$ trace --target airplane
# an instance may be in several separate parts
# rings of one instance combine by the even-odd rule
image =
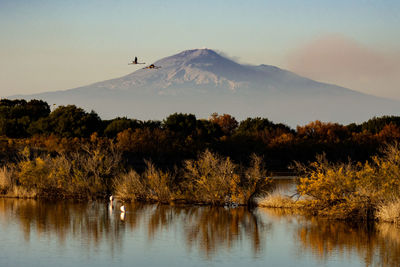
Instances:
[[[160,66],[156,66],[153,64],[152,64],[142,69],[158,69],[162,67]]]
[[[129,65],[144,64],[146,63],[142,62],[138,62],[137,57],[135,57],[135,59],[130,63],[127,64]]]

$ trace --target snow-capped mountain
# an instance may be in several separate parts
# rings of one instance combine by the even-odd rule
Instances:
[[[140,69],[128,75],[118,78],[64,91],[58,91],[26,96],[16,96],[12,98],[39,98],[58,105],[72,104],[97,111],[103,118],[123,116],[141,119],[162,119],[174,112],[194,113],[199,117],[207,118],[213,112],[228,113],[240,119],[257,116],[266,117],[275,121],[287,123],[292,126],[318,119],[325,121],[335,121],[344,123],[367,120],[373,116],[399,114],[400,106],[398,102],[391,100],[364,94],[338,86],[318,82],[297,75],[293,73],[273,66],[263,65],[256,66],[239,64],[222,56],[210,49],[195,49],[185,51],[159,60],[153,63],[160,69]]]
[[[212,50],[208,49],[196,49],[184,51],[178,54],[158,60],[153,64],[162,68],[156,70],[140,69],[129,75],[119,78],[91,85],[91,87],[122,90],[143,91],[151,92],[163,95],[182,93],[193,91],[200,93],[223,93],[232,92],[242,93],[249,90],[250,94],[255,88],[258,91],[274,91],[282,93],[293,93],[293,89],[303,87],[303,93],[312,92],[328,89],[329,85],[319,83],[296,75],[288,71],[282,70],[274,66],[262,65],[258,66],[242,65],[221,56]],[[335,86],[334,90],[344,92],[351,92],[349,90]],[[179,89],[186,89],[183,91]]]

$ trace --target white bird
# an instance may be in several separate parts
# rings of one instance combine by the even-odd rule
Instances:
[[[123,213],[125,213],[125,207],[123,204],[120,208],[120,211]]]
[[[109,198],[110,201],[108,207],[111,215],[113,208],[113,198],[112,194]]]

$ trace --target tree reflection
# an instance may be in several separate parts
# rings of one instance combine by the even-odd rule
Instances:
[[[334,222],[326,220],[311,219],[306,223],[300,223],[297,232],[297,240],[300,241],[301,248],[305,250],[309,249],[322,260],[327,258],[338,252],[343,255],[347,255],[351,251],[356,252],[360,258],[364,260],[365,266],[400,266],[400,229],[391,224],[351,225],[344,222]]]
[[[246,208],[242,207],[234,209],[226,209],[219,207],[205,206],[201,207],[195,206],[177,206],[159,205],[148,212],[149,218],[147,222],[148,238],[150,240],[161,231],[168,231],[173,226],[177,226],[183,229],[183,231],[188,249],[196,248],[209,258],[220,249],[230,249],[239,241],[247,239],[251,242],[252,250],[256,255],[261,250],[267,235],[267,230],[271,227],[262,223],[257,216]]]
[[[34,236],[57,240],[60,246],[67,246],[71,240],[77,240],[81,242],[82,249],[90,251],[96,249],[100,246],[106,246],[112,256],[121,252],[126,240],[136,233],[145,233],[148,242],[157,242],[157,237],[169,232],[173,238],[182,238],[188,250],[195,250],[207,258],[211,258],[220,252],[250,247],[255,256],[264,252],[267,239],[273,225],[284,224],[288,233],[294,229],[293,241],[298,247],[301,253],[306,252],[310,253],[322,262],[339,254],[344,258],[356,253],[366,266],[400,266],[400,229],[392,224],[351,225],[345,222],[331,221],[314,218],[306,218],[299,215],[288,214],[288,211],[277,209],[259,209],[255,212],[250,211],[246,208],[226,209],[221,207],[201,206],[177,206],[159,205],[125,204],[127,210],[124,220],[121,221],[118,206],[110,210],[107,202],[95,201],[86,203],[65,201],[54,202],[33,200],[0,199],[0,230],[7,231],[9,225],[17,224],[27,242],[34,242],[30,240]]]
[[[109,244],[112,253],[121,246],[121,242],[124,225],[110,215],[106,204],[99,202],[87,202],[89,203],[66,201],[59,201],[55,202],[34,200],[0,199],[0,216],[5,224],[8,224],[17,222],[21,228],[26,242],[30,241],[31,234],[35,234],[38,236],[46,236],[50,238],[56,236],[60,245],[65,245],[67,238],[80,239],[84,241],[84,249],[90,249],[97,246],[103,241]]]
[[[196,243],[208,258],[220,248],[230,249],[236,242],[244,237],[248,237],[251,242],[252,251],[257,254],[261,249],[267,235],[267,231],[271,226],[263,224],[255,214],[242,207],[230,210],[216,207],[204,207],[200,208],[194,209],[191,212],[187,213],[185,230],[187,243],[190,248]]]
[[[71,239],[83,240],[82,245],[87,250],[95,249],[104,243],[109,246],[113,256],[116,251],[122,251],[123,241],[126,236],[126,231],[147,233],[147,238],[151,243],[156,236],[166,231],[174,231],[182,235],[188,249],[195,249],[209,258],[221,249],[228,250],[244,241],[248,241],[255,255],[261,251],[270,225],[261,223],[257,215],[242,207],[234,209],[225,209],[221,207],[177,206],[159,205],[125,204],[127,211],[122,221],[118,207],[110,208],[108,203],[99,201],[85,202],[60,201],[54,202],[34,200],[0,199],[0,225],[5,225],[17,222],[23,232],[26,242],[30,242],[31,235],[46,236],[50,239],[56,237],[60,245],[64,246]]]
[[[304,255],[310,252],[315,257],[322,262],[339,254],[344,258],[354,253],[364,262],[365,266],[400,266],[400,228],[393,224],[376,223],[372,222],[368,224],[362,223],[358,224],[341,221],[323,219],[315,217],[308,218],[301,215],[294,214],[293,211],[282,209],[270,209],[262,208],[258,211],[268,216],[268,220],[272,220],[275,223],[282,223],[295,228],[293,241],[297,244],[300,251],[299,255]]]

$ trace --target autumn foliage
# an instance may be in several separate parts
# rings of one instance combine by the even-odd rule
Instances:
[[[397,142],[400,137],[400,117],[394,116],[375,117],[363,123],[344,125],[338,123],[315,121],[292,129],[284,124],[274,122],[266,118],[247,118],[239,122],[231,115],[214,113],[207,119],[198,119],[194,114],[176,113],[170,115],[161,121],[143,121],[127,118],[103,120],[93,111],[88,112],[73,105],[55,107],[52,111],[46,102],[38,100],[27,101],[1,99],[0,105],[0,190],[4,195],[19,189],[27,195],[76,196],[103,196],[115,190],[120,195],[131,199],[164,202],[181,199],[210,203],[234,202],[245,203],[264,190],[265,166],[271,171],[295,175],[297,171],[289,168],[295,162],[307,167],[301,172],[308,175],[299,191],[314,198],[313,207],[318,207],[321,213],[335,213],[334,209],[366,218],[376,211],[377,203],[381,206],[388,202],[380,197],[395,183],[394,179],[379,183],[383,179],[377,177],[386,175],[393,177],[394,169],[384,169],[395,166],[394,159],[389,160],[389,152],[380,151],[383,144]],[[326,155],[310,165],[320,153]],[[367,198],[361,193],[362,189],[370,192]],[[348,204],[356,202],[364,204],[356,206]]]
[[[307,166],[298,164],[298,168],[303,174],[300,179],[297,189],[300,195],[310,197],[303,201],[303,203],[307,209],[313,213],[330,217],[344,219],[374,219],[380,211],[388,205],[392,205],[400,202],[400,148],[398,144],[386,146],[382,156],[374,156],[371,160],[364,163],[330,163],[321,155],[316,161]]]

